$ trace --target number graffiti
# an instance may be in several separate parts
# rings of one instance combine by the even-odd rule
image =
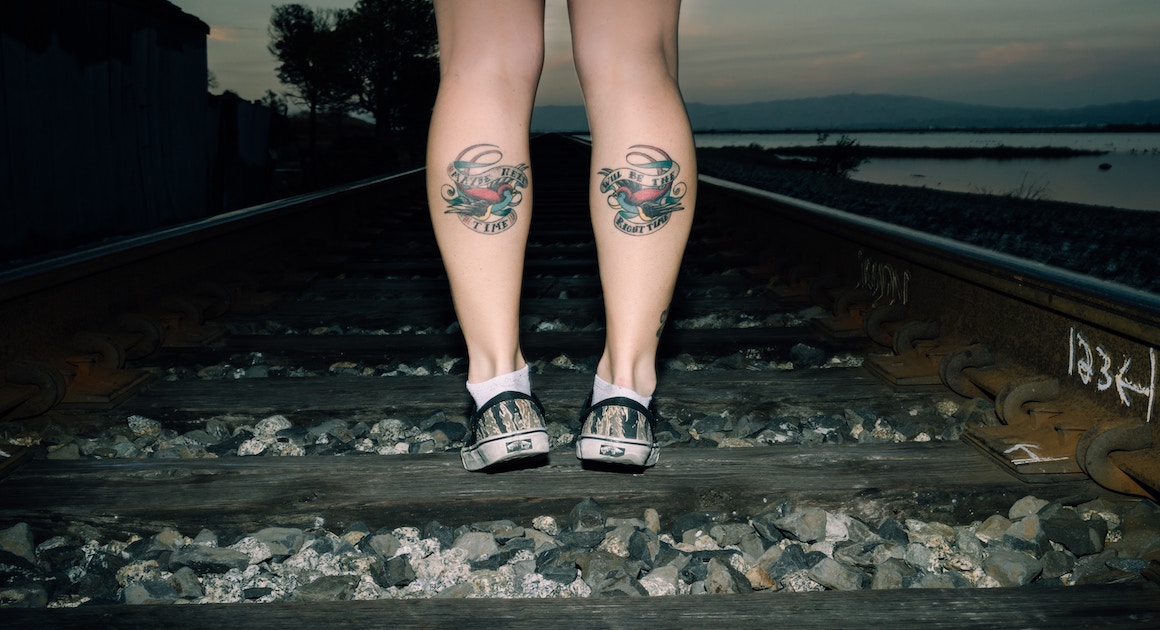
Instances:
[[[1127,407],[1132,407],[1133,395],[1146,397],[1145,421],[1150,422],[1153,416],[1155,405],[1157,375],[1157,353],[1155,348],[1148,348],[1149,366],[1143,370],[1134,371],[1133,376],[1129,378],[1129,371],[1132,367],[1132,357],[1124,355],[1117,368],[1115,357],[1101,346],[1093,343],[1084,334],[1073,327],[1070,331],[1068,346],[1068,376],[1077,376],[1084,385],[1092,385],[1099,391],[1107,391],[1114,388],[1122,404]],[[1147,379],[1143,381],[1137,380],[1140,371],[1149,371]]]

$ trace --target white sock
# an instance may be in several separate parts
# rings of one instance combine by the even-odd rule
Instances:
[[[481,407],[498,394],[509,391],[515,391],[530,395],[531,391],[529,366],[525,364],[525,367],[514,372],[503,374],[479,383],[466,383],[467,390],[473,398],[477,407]]]
[[[597,375],[594,380],[592,403],[593,404],[615,397],[625,397],[640,403],[643,407],[648,408],[652,398],[651,396],[644,396],[630,389],[612,384],[605,381]]]

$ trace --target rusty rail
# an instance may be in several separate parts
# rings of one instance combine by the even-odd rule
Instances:
[[[770,244],[770,269],[780,292],[805,294],[832,311],[832,316],[815,320],[817,326],[833,336],[867,336],[890,351],[867,361],[866,367],[898,388],[944,386],[966,397],[985,397],[995,403],[995,425],[972,428],[964,437],[1027,482],[1046,482],[1087,475],[1105,487],[1122,492],[1154,497],[1160,488],[1160,435],[1157,421],[1158,348],[1160,344],[1160,296],[966,244],[714,178],[702,177],[702,198],[751,211],[756,204],[763,212],[738,217],[738,239],[753,234],[791,235]]]
[[[227,213],[0,270],[0,418],[33,418],[61,404],[97,408],[113,406],[151,378],[146,372],[125,368],[126,360],[145,357],[159,347],[201,345],[225,332],[210,320],[226,312],[273,300],[281,286],[294,283],[295,268],[305,259],[352,232],[368,206],[380,203],[403,187],[422,195],[423,169],[367,179]]]
[[[994,424],[971,429],[965,437],[1023,480],[1044,482],[1086,476],[1118,492],[1154,496],[1160,491],[1160,437],[1155,420],[1160,339],[1160,297],[1021,259],[714,178],[702,177],[701,204],[718,204],[741,240],[766,239],[773,289],[812,299],[832,311],[814,325],[835,337],[864,336],[883,346],[883,353],[866,361],[867,368],[897,387],[947,387],[964,396],[986,398],[995,404]],[[160,346],[200,344],[221,334],[211,320],[223,312],[274,299],[279,286],[294,282],[294,260],[313,247],[302,242],[347,238],[365,209],[404,190],[422,199],[421,170],[366,180],[167,229],[82,252],[0,271],[0,418],[32,417],[58,405],[112,406],[149,376],[125,369],[125,360],[146,356]]]

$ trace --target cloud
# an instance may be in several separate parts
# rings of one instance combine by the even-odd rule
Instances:
[[[740,87],[741,83],[740,81],[734,78],[723,76],[717,76],[708,80],[708,85],[715,90],[726,89],[732,89]]]
[[[976,54],[974,61],[971,65],[984,70],[994,72],[1001,72],[1016,67],[1039,62],[1048,56],[1049,50],[1047,45],[1041,42],[1010,42],[988,47],[981,50]]]
[[[682,17],[679,28],[680,38],[685,41],[692,39],[714,39],[719,37],[723,34],[721,30],[704,22],[698,22]]]
[[[729,0],[684,0],[680,19],[681,87],[687,99],[704,102],[733,103],[854,92],[892,92],[989,104],[1062,106],[1160,97],[1160,0],[877,0]],[[266,49],[272,0],[173,0],[174,4],[212,24],[207,56],[223,88],[233,89],[255,99],[268,87],[279,88],[273,69],[276,62]],[[576,104],[582,100],[571,59],[566,0],[547,0],[544,80],[539,93],[540,104]],[[308,6],[351,8],[356,0],[309,0]]]
[[[236,42],[250,40],[258,38],[265,40],[268,36],[264,30],[249,27],[240,27],[217,25],[211,25],[209,34],[207,38],[209,41],[220,42]]]
[[[234,41],[238,39],[229,27],[225,27],[217,25],[211,25],[208,39],[212,41],[219,41],[223,42]]]
[[[807,67],[814,69],[838,65],[847,65],[867,58],[867,52],[860,50],[838,55],[831,55],[815,58],[806,63]]]

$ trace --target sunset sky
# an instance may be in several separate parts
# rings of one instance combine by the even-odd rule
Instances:
[[[681,86],[687,102],[726,104],[851,93],[901,94],[987,105],[1061,108],[1160,98],[1160,0],[684,0],[681,21]],[[281,90],[274,73],[276,62],[266,49],[272,0],[171,0],[174,4],[211,25],[207,59],[221,86],[251,100],[261,97],[267,89]],[[577,105],[582,101],[572,65],[565,0],[547,0],[545,65],[537,105]],[[356,0],[315,0],[300,3],[313,7],[350,8]]]

